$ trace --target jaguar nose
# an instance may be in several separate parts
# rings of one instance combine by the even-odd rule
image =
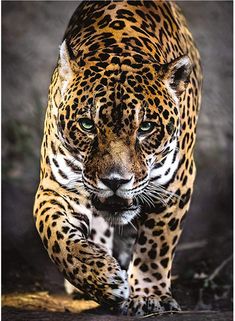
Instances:
[[[107,178],[102,178],[100,179],[104,185],[105,184],[108,187],[114,192],[116,192],[120,186],[121,186],[130,182],[132,178],[132,176],[130,179],[126,179],[114,178],[111,179]]]

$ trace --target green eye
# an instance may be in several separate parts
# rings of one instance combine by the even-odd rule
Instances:
[[[93,121],[91,119],[87,118],[83,118],[79,120],[79,124],[82,130],[90,132],[94,130],[95,126]]]
[[[154,127],[154,123],[150,122],[143,122],[140,124],[139,131],[139,132],[145,134],[143,133],[148,133],[152,131]]]

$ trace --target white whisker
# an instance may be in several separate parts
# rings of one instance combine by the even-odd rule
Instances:
[[[137,230],[134,224],[130,221],[129,220],[129,223],[133,228],[137,233]]]

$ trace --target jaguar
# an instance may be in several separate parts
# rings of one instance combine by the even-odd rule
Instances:
[[[58,61],[53,73],[49,90],[43,140],[41,148],[41,166],[39,186],[35,197],[34,214],[36,227],[50,258],[73,286],[100,304],[115,309],[123,314],[140,316],[156,312],[181,310],[178,304],[172,296],[171,285],[171,272],[174,253],[182,231],[184,218],[189,209],[196,171],[194,157],[196,130],[201,99],[202,72],[199,53],[181,10],[176,3],[167,1],[82,1],[72,16],[60,46]],[[114,235],[126,226],[131,226],[134,231],[134,246],[127,246],[131,253],[128,268],[124,269],[127,259],[124,253],[113,255],[118,249],[113,246]]]

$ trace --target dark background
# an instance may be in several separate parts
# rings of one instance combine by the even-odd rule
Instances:
[[[33,201],[39,178],[39,166],[40,144],[42,138],[44,113],[47,102],[47,94],[51,75],[57,59],[59,46],[67,24],[78,2],[10,1],[2,3],[2,275],[3,293],[45,290],[58,293],[63,291],[63,279],[49,259],[36,232],[32,214]],[[221,266],[232,254],[232,123],[233,116],[232,103],[232,72],[233,68],[232,43],[232,23],[233,3],[224,1],[184,1],[179,3],[185,15],[201,54],[204,76],[203,97],[197,137],[196,160],[198,171],[192,205],[185,226],[180,248],[176,254],[174,273],[179,276],[174,285],[176,296],[184,308],[194,308],[200,300],[199,292],[203,290],[203,303],[208,309],[227,310],[231,309],[232,260]],[[222,268],[213,280],[213,284],[206,288],[204,281],[218,267]]]

